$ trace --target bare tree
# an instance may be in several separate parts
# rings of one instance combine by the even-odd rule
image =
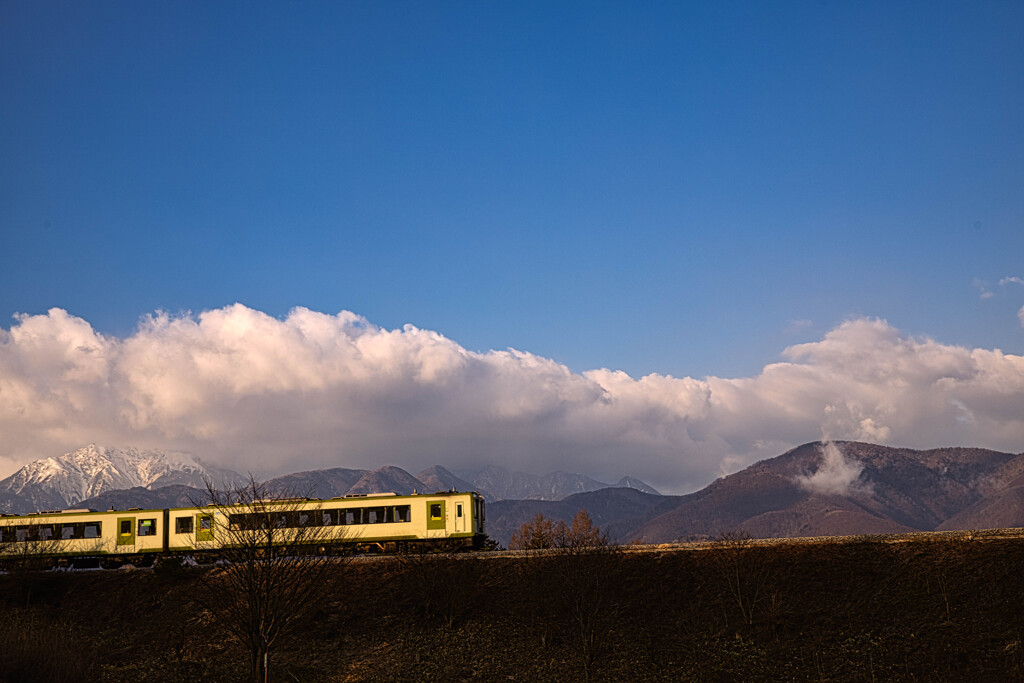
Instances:
[[[486,589],[483,563],[473,561],[451,554],[404,553],[394,557],[394,566],[401,569],[401,582],[395,586],[406,597],[412,600],[423,618],[431,623],[440,623],[450,630],[466,616],[478,602]]]
[[[751,536],[743,530],[724,532],[717,537],[716,559],[719,569],[726,584],[728,595],[738,608],[742,618],[749,626],[753,624],[756,610],[769,597],[770,569],[764,552],[754,546]]]
[[[595,526],[586,510],[580,509],[570,525],[539,515],[523,525],[510,541],[509,548],[522,550],[551,549],[550,554],[525,554],[524,573],[535,585],[527,596],[526,607],[542,628],[541,644],[554,641],[553,635],[557,629],[568,633],[574,642],[586,680],[590,680],[594,666],[606,643],[608,635],[615,622],[618,606],[614,596],[622,575],[622,556],[619,547],[610,543],[608,535]]]
[[[0,534],[0,562],[6,571],[19,571],[48,568],[53,565],[56,557],[62,550],[66,544],[61,535],[61,524],[43,524],[35,523],[5,526]]]
[[[54,566],[60,553],[66,549],[67,543],[62,532],[64,525],[60,523],[25,523],[16,525],[8,525],[0,529],[0,569],[9,573],[21,576],[24,588],[26,605],[31,602],[32,592],[32,582],[25,580],[28,572],[50,568]]]
[[[196,598],[249,652],[251,681],[267,681],[271,649],[311,608],[318,593],[325,592],[345,559],[330,552],[339,541],[339,522],[319,507],[319,502],[300,497],[284,497],[250,475],[247,483],[224,492],[207,483],[208,504],[200,507],[199,522],[205,529],[197,528],[196,550],[202,552],[214,546],[222,561],[205,575],[205,585]]]
[[[531,520],[523,524],[511,537],[508,546],[510,550],[560,549],[565,550],[603,547],[609,545],[608,535],[596,527],[585,509],[579,509],[570,526],[563,521],[550,519],[539,513]]]
[[[614,625],[619,606],[614,596],[619,588],[623,566],[621,548],[609,542],[608,534],[596,527],[585,509],[579,509],[570,526],[561,522],[555,537],[555,551],[560,557],[560,586],[555,594],[557,603],[568,621],[571,631],[575,636],[585,680],[591,680],[594,665],[603,651],[609,634]]]
[[[513,533],[508,545],[509,550],[529,550],[553,548],[558,530],[557,524],[564,526],[564,522],[557,522],[539,513],[531,520],[521,525],[520,529]]]
[[[554,547],[564,549],[573,549],[601,548],[609,546],[609,538],[607,533],[603,533],[594,524],[588,513],[585,509],[580,509],[575,516],[570,526],[561,521],[556,529]]]

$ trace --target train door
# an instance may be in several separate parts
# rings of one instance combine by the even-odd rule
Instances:
[[[195,538],[197,542],[210,541],[214,540],[214,523],[213,514],[209,513],[197,513],[195,521]]]
[[[427,506],[428,515],[427,516],[427,532],[440,530],[442,534],[427,534],[430,536],[442,535],[446,528],[446,501],[442,500],[436,501],[428,501]]]
[[[121,546],[123,550],[128,550],[127,546],[131,546],[131,550],[134,550],[135,540],[135,531],[134,527],[135,519],[132,517],[117,518],[117,528],[116,545]]]
[[[457,533],[466,531],[467,521],[469,514],[464,503],[460,502],[455,502],[455,532]]]

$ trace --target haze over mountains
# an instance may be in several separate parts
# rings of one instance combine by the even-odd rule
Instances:
[[[699,491],[683,496],[651,496],[632,491],[600,491],[576,495],[557,502],[498,501],[489,506],[488,534],[500,541],[538,512],[566,521],[582,507],[617,540],[623,542],[639,539],[651,543],[712,538],[724,532],[742,530],[755,537],[827,536],[937,530],[1024,527],[1024,455],[970,448],[914,450],[854,442],[809,443],[720,479]]]
[[[580,509],[587,509],[594,521],[620,543],[637,540],[653,543],[712,538],[724,532],[742,530],[756,537],[824,536],[1024,526],[1024,455],[974,448],[906,449],[855,442],[808,443],[717,480],[694,494],[664,497],[645,483],[626,477],[613,486],[581,475],[561,472],[538,476],[495,468],[450,471],[439,464],[414,475],[398,467],[386,466],[373,470],[335,468],[287,474],[267,482],[280,492],[323,498],[388,491],[404,494],[454,489],[480,491],[488,501],[487,532],[503,545],[518,527],[539,513],[567,521]],[[225,486],[243,478],[237,473],[213,467],[190,455],[89,446],[70,454],[32,463],[0,483],[0,510],[22,512],[78,506],[102,509],[181,507],[201,499],[206,479]]]
[[[207,480],[220,488],[229,488],[246,479],[242,474],[213,466],[190,454],[130,448],[118,449],[91,444],[71,453],[30,463],[0,483],[0,511],[20,513],[75,507],[99,509],[137,507],[150,508],[187,506],[203,498]],[[289,474],[267,481],[272,489],[288,494],[322,498],[391,491],[401,494],[452,489],[479,491],[489,502],[511,497],[541,500],[557,500],[575,493],[592,491],[613,486],[583,475],[557,472],[542,476],[510,471],[494,466],[478,471],[460,471],[460,477],[440,465],[429,468],[415,476],[398,467],[386,466],[373,470],[334,468]],[[614,486],[631,487],[657,495],[653,488],[636,479],[624,477]]]

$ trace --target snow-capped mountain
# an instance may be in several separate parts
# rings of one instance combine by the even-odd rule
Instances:
[[[246,479],[235,472],[215,467],[188,453],[130,448],[113,448],[91,444],[71,453],[34,461],[0,482],[0,513],[24,513],[80,507],[103,509],[109,507],[172,506],[201,497],[208,480],[221,490],[229,490]],[[580,474],[557,472],[542,476],[510,471],[494,466],[478,471],[455,474],[441,466],[433,466],[415,476],[396,466],[386,466],[373,470],[335,468],[287,474],[266,482],[272,487],[298,495],[324,497],[391,491],[406,495],[414,491],[477,490],[490,502],[513,498],[555,501],[576,493],[612,487]],[[657,494],[655,490],[639,480],[625,476],[616,486]]]
[[[130,448],[112,448],[91,444],[73,452],[32,462],[0,482],[0,511],[21,513],[49,509],[64,509],[106,491],[139,487],[151,489],[172,485],[182,485],[204,488],[206,479],[218,484],[230,484],[241,479],[240,474],[212,466],[188,453]]]

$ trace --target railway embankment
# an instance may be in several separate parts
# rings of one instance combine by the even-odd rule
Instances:
[[[270,654],[271,681],[511,680],[766,681],[953,681],[1021,680],[1024,672],[1024,539],[1018,529],[875,537],[757,541],[736,537],[725,542],[620,548],[595,552],[503,553],[499,555],[387,557],[374,562],[342,562],[310,603],[302,606],[298,626]],[[0,576],[0,681],[243,681],[248,671],[245,651],[205,609],[196,591],[209,590],[212,567],[180,567],[168,564],[149,570],[78,572],[27,572]]]

